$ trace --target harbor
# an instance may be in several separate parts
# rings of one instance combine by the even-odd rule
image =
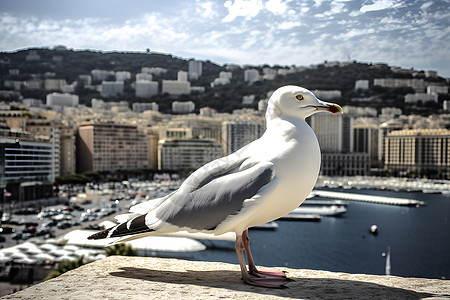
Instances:
[[[370,195],[358,194],[341,192],[327,191],[319,190],[315,190],[311,193],[314,195],[326,198],[331,198],[342,199],[352,201],[370,202],[372,203],[393,205],[404,206],[411,206],[415,207],[424,206],[425,202],[413,199],[400,198],[394,197],[386,197]]]

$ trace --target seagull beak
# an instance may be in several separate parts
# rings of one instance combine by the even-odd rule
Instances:
[[[343,113],[343,111],[342,107],[337,104],[325,102],[320,100],[317,101],[321,104],[320,105],[314,106],[318,111],[327,111],[333,113],[333,114],[338,113]]]

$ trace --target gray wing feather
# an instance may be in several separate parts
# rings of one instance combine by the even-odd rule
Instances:
[[[176,193],[157,210],[156,217],[161,220],[179,227],[185,227],[200,230],[212,230],[230,215],[235,214],[240,211],[245,200],[249,199],[255,195],[261,187],[270,182],[274,175],[274,168],[272,162],[261,162],[248,169],[230,174],[224,175],[209,181],[196,190],[184,193],[180,192]]]

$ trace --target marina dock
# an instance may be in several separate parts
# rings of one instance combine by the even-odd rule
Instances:
[[[412,199],[400,198],[387,197],[370,195],[358,194],[338,192],[326,191],[318,190],[314,190],[313,193],[314,195],[326,198],[331,198],[355,201],[367,202],[383,204],[405,206],[412,206],[416,207],[425,205],[425,202]]]

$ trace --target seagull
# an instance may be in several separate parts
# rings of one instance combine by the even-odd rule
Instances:
[[[252,285],[271,288],[282,288],[289,281],[284,272],[276,270],[258,270],[251,255],[248,228],[280,218],[298,207],[311,192],[317,180],[321,161],[320,149],[316,136],[304,119],[318,112],[344,113],[339,105],[319,100],[314,94],[305,88],[290,85],[278,88],[269,99],[266,114],[266,131],[261,137],[229,155],[212,161],[204,165],[187,177],[177,190],[161,198],[153,199],[131,207],[129,213],[116,216],[118,225],[92,235],[88,239],[119,238],[116,243],[152,235],[158,235],[181,231],[210,233],[218,235],[233,231],[236,235],[235,248],[240,266],[243,282]],[[244,254],[247,258],[248,268],[246,264]]]

